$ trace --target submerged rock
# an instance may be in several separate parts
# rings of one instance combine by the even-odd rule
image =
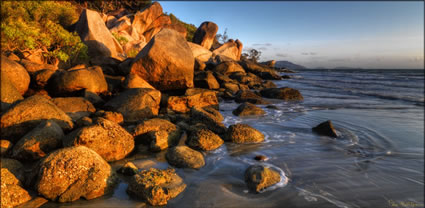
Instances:
[[[231,112],[235,115],[240,116],[245,116],[260,115],[264,115],[265,113],[265,111],[258,107],[253,104],[246,102],[238,106],[238,108]]]
[[[117,172],[127,176],[132,176],[136,174],[137,174],[138,170],[138,169],[135,165],[135,164],[131,162],[127,162],[127,163],[123,165],[120,169],[117,170]]]
[[[229,141],[236,143],[256,143],[264,141],[264,134],[263,134],[259,131],[246,124],[237,124],[229,126],[229,127],[226,133],[226,140]]]
[[[214,150],[220,147],[224,142],[218,135],[207,129],[204,129],[200,128],[202,129],[197,129],[191,132],[190,135],[188,142],[188,146],[189,146],[195,149],[206,151]]]
[[[258,193],[262,190],[275,184],[280,182],[281,178],[279,173],[267,167],[260,165],[251,165],[245,172],[245,182],[246,182],[249,189],[254,192]]]
[[[255,160],[260,161],[267,161],[269,158],[267,156],[261,155],[256,155],[254,158]]]
[[[162,170],[151,168],[152,169],[142,171],[134,175],[131,179],[128,186],[127,191],[129,194],[136,197],[147,201],[150,205],[157,206],[166,205],[169,200],[176,197],[178,195],[186,188],[186,184],[184,183],[182,178],[177,175],[173,169]]]
[[[320,123],[320,124],[313,128],[313,131],[321,135],[333,137],[338,137],[338,135],[335,130],[331,121],[330,120]]]
[[[205,164],[204,156],[199,152],[192,149],[186,146],[177,146],[168,150],[166,154],[166,158],[169,163],[179,168],[189,168],[198,169],[204,166]]]
[[[284,88],[269,88],[261,90],[260,93],[263,97],[269,98],[280,99],[287,101],[301,101],[303,100],[303,96],[301,94],[298,90],[286,87],[282,87]]]

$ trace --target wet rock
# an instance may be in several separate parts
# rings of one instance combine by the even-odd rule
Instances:
[[[231,112],[235,115],[238,116],[245,116],[260,115],[264,115],[265,113],[265,111],[258,107],[253,104],[246,102],[238,106],[238,108]]]
[[[82,90],[86,90],[97,94],[107,92],[108,90],[108,85],[104,76],[102,69],[98,66],[91,67],[82,69],[76,69],[68,71],[62,71],[58,72],[55,76],[51,78],[52,80],[51,85],[49,84],[50,91],[54,94],[60,95],[67,94],[78,91]]]
[[[313,128],[313,131],[321,135],[333,137],[338,137],[338,135],[335,130],[331,121],[330,120],[320,123],[320,124]]]
[[[230,75],[233,73],[238,72],[245,73],[245,71],[237,62],[233,61],[226,61],[217,65],[213,70],[214,71],[220,73],[224,75]]]
[[[263,87],[266,88],[277,88],[277,85],[273,82],[268,80],[263,83],[262,84]]]
[[[1,76],[1,92],[0,96],[1,100],[1,106],[0,106],[2,111],[6,110],[8,108],[14,103],[20,100],[22,100],[24,99],[21,95],[20,93],[15,87],[9,80],[7,76]]]
[[[215,23],[206,21],[207,22],[203,22],[197,29],[194,34],[192,42],[200,45],[205,48],[209,50],[211,47],[216,36],[217,30],[218,32],[218,27]]]
[[[88,116],[89,116],[96,111],[96,110],[92,103],[85,99],[81,97],[64,97],[62,98],[56,98],[52,99],[52,102],[63,111],[68,115],[75,121],[83,117]]]
[[[152,141],[152,136],[147,134],[150,132],[154,132],[165,131],[168,133],[168,137],[174,137],[172,138],[168,138],[173,141],[177,140],[180,136],[180,131],[176,125],[167,120],[158,118],[152,118],[154,119],[147,120],[142,122],[135,127],[132,134],[135,138],[136,143],[150,144]]]
[[[146,81],[138,76],[134,74],[130,74],[128,75],[127,75],[123,83],[123,87],[127,89],[134,88],[143,88],[156,89],[152,86]]]
[[[141,199],[145,200],[151,205],[158,206],[162,205],[166,205],[168,200],[174,198],[182,192],[186,188],[186,184],[184,184],[183,179],[177,175],[173,169],[162,170],[151,168],[152,169],[142,171],[138,173],[132,177],[127,190],[129,194]]]
[[[38,95],[33,96],[29,97],[17,104],[7,110],[1,117],[1,138],[20,138],[30,130],[34,128],[43,121],[51,119],[55,121],[61,128],[65,130],[69,130],[73,128],[73,123],[70,117],[66,114],[54,104],[50,101],[43,97]]]
[[[256,155],[254,158],[255,160],[260,161],[267,161],[269,158],[263,155]]]
[[[204,166],[205,164],[204,156],[199,152],[192,149],[186,146],[178,146],[171,148],[167,151],[166,156],[168,163],[179,168],[189,168],[198,169]]]
[[[207,129],[198,129],[191,132],[190,135],[188,143],[187,143],[189,147],[200,150],[205,151],[215,150],[216,149],[220,147],[224,142],[218,135],[211,131]]]
[[[129,162],[128,162],[122,166],[117,172],[127,176],[132,176],[138,173],[138,168],[133,164],[135,163]]]
[[[113,191],[113,188],[116,183],[116,178],[110,166],[102,157],[92,150],[84,146],[78,146],[76,147],[70,147],[61,149],[51,153],[44,159],[40,162],[35,186],[35,190],[49,200],[61,202],[71,202],[77,200],[82,197],[88,200],[96,198]]]
[[[212,108],[206,108],[192,107],[190,113],[191,113],[192,123],[196,123],[199,122],[205,124],[209,130],[210,130],[217,134],[222,134],[226,132],[226,128],[222,122],[223,120],[223,116],[216,110]]]
[[[264,141],[264,135],[259,131],[246,124],[236,124],[229,126],[229,127],[226,133],[226,140],[229,141],[236,143],[256,143]]]
[[[239,103],[248,102],[254,104],[270,104],[268,103],[270,102],[266,101],[258,95],[252,91],[250,90],[239,90],[237,94],[235,96],[235,101]]]
[[[101,156],[107,161],[113,161],[122,159],[130,153],[134,148],[134,140],[133,136],[120,126],[116,123],[102,118],[98,118],[93,125],[80,128],[80,129],[75,130],[66,136],[63,141],[64,146],[85,146],[93,150]]]
[[[28,89],[30,82],[30,77],[28,73],[25,68],[21,65],[13,61],[2,55],[1,58],[1,82],[3,82],[3,77],[7,77],[10,82],[22,96],[23,96]]]
[[[301,101],[303,100],[303,96],[301,94],[298,90],[286,87],[281,87],[283,88],[269,88],[261,90],[260,93],[263,97],[270,98],[281,99],[287,101]]]
[[[3,156],[7,154],[12,148],[13,144],[8,140],[0,140],[0,155]]]
[[[288,75],[284,75],[280,77],[282,77],[282,79],[288,79],[292,78]]]
[[[122,113],[126,122],[134,122],[143,119],[152,117],[158,115],[160,100],[161,102],[161,92],[157,90],[142,88],[132,88],[134,89],[129,89],[121,93],[110,100],[104,105],[105,109]]]
[[[56,149],[62,145],[62,138],[65,136],[60,126],[55,122],[51,120],[47,120],[42,122],[35,128],[29,132],[18,141],[13,148],[12,157],[20,160],[27,161],[31,161],[39,159],[44,157],[50,152]]]
[[[271,109],[278,110],[279,108],[274,105],[267,105],[266,108]]]
[[[195,75],[194,84],[195,82],[195,87],[209,89],[216,89],[220,88],[220,86],[216,79],[211,71],[207,71],[203,72],[200,72]]]
[[[246,182],[249,189],[254,192],[258,193],[262,190],[275,184],[280,182],[281,178],[279,173],[267,167],[260,165],[251,165],[245,172],[245,182]]]
[[[167,101],[167,109],[174,111],[174,112],[183,113],[189,112],[192,107],[206,107],[210,106],[216,108],[218,108],[218,99],[215,91],[205,89],[197,88],[190,88],[192,89],[187,89],[185,95],[183,96],[170,96]]]
[[[194,67],[194,58],[192,52],[185,39],[177,32],[170,29],[164,28],[157,34],[151,40],[136,57],[131,67],[131,73],[136,74],[148,82],[158,90],[171,90],[184,89],[193,87]]]

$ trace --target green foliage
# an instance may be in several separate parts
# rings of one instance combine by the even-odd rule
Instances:
[[[133,48],[131,49],[127,52],[127,57],[133,58],[137,56],[138,52],[136,49]]]
[[[45,57],[49,62],[54,63],[58,59],[65,62],[83,58],[87,58],[87,47],[81,41],[79,36],[75,33],[71,33],[64,29],[77,21],[79,16],[74,7],[69,2],[51,1],[1,1],[1,45],[2,51],[7,52],[19,51],[21,52],[41,49]]]
[[[74,2],[78,4],[82,7],[97,11],[103,13],[107,13],[121,9],[125,9],[131,13],[135,13],[138,11],[151,4],[153,2],[150,0],[74,0]]]
[[[165,15],[169,16],[172,23],[173,24],[179,24],[183,25],[186,29],[187,31],[187,35],[186,37],[187,41],[192,41],[195,31],[196,33],[197,27],[195,25],[186,23],[177,18],[174,14],[170,13],[170,14],[165,13]]]
[[[116,32],[112,32],[112,34],[116,40],[120,43],[121,46],[124,46],[127,42],[128,44],[128,39],[122,36],[119,36]]]

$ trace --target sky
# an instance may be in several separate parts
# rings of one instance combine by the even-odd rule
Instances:
[[[418,1],[401,2],[395,1],[382,2],[360,1],[328,1],[313,2],[303,1],[299,2],[293,1],[202,1],[159,1],[163,8],[164,12],[172,13],[184,22],[191,23],[198,27],[203,21],[211,21],[217,24],[219,28],[218,33],[223,33],[226,28],[229,38],[238,39],[244,44],[244,51],[254,48],[262,52],[260,61],[275,60],[285,60],[311,68],[325,67],[323,68],[346,67],[406,69],[411,68],[424,68],[424,1]]]

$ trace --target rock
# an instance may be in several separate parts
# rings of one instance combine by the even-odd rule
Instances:
[[[88,200],[96,198],[111,192],[116,182],[116,178],[110,166],[102,157],[92,150],[84,146],[78,146],[76,147],[70,147],[61,149],[51,153],[44,159],[40,163],[36,180],[35,190],[46,198],[53,201],[64,202],[71,202],[77,200],[82,197]]]
[[[34,75],[34,81],[37,87],[40,88],[44,88],[48,83],[48,82],[52,76],[56,73],[56,70],[46,69],[42,69],[44,70],[37,71]]]
[[[13,61],[2,55],[1,58],[1,81],[3,84],[3,80],[6,76],[10,82],[22,96],[24,94],[28,89],[30,82],[30,77],[28,73],[24,67],[14,61]]]
[[[228,129],[225,137],[227,141],[230,141],[236,143],[256,143],[264,141],[264,135],[259,131],[246,124],[236,124],[234,125],[230,125]]]
[[[206,151],[214,150],[220,147],[224,142],[218,135],[207,129],[198,129],[190,133],[189,141],[188,142],[188,146],[195,149]]]
[[[89,126],[93,124],[93,120],[89,117],[83,117],[79,119],[78,119],[75,124],[77,128],[83,127],[85,126]]]
[[[107,161],[114,161],[122,159],[126,157],[134,148],[134,140],[133,136],[120,126],[116,123],[102,118],[98,118],[93,125],[83,127],[72,132],[65,137],[63,141],[64,146],[85,146],[93,150],[101,156]]]
[[[197,88],[193,88],[191,89],[187,89],[184,96],[170,96],[168,99],[167,104],[167,108],[175,112],[184,113],[189,112],[192,107],[205,107],[209,106],[213,107],[218,108],[218,101],[217,96],[215,91]]]
[[[165,15],[157,18],[146,30],[143,34],[143,35],[146,39],[146,42],[149,42],[152,38],[154,36],[162,29],[165,28],[166,25],[170,25],[171,23],[171,19],[169,18],[170,17]]]
[[[48,64],[43,64],[37,63],[24,59],[23,58],[20,62],[25,69],[26,69],[28,73],[33,74],[34,74],[42,70],[46,70],[44,69],[56,71],[58,69],[56,66]]]
[[[32,199],[31,198],[31,197],[27,191],[20,186],[21,184],[19,180],[17,180],[13,173],[6,168],[1,167],[1,172],[1,207],[14,207],[24,203]]]
[[[129,162],[128,162],[122,166],[117,172],[127,176],[132,176],[138,173],[138,168],[133,164],[135,163]]]
[[[237,62],[233,61],[226,61],[217,65],[213,70],[216,72],[218,72],[224,75],[229,75],[236,72],[240,72],[245,73],[245,71]]]
[[[263,155],[256,155],[254,158],[255,160],[260,161],[267,161],[269,158]]]
[[[280,77],[283,79],[288,79],[292,78],[288,75],[284,75]]]
[[[195,65],[194,67],[195,71],[204,71],[206,69],[207,65],[203,62],[197,58],[195,58]]]
[[[213,51],[213,56],[220,56],[220,57],[224,56],[233,60],[238,61],[240,60],[241,53],[243,45],[242,44],[239,40],[233,41],[234,40],[229,40],[229,41],[225,43],[221,46]]]
[[[142,36],[143,34],[148,28],[157,18],[161,16],[163,12],[161,6],[158,2],[154,2],[154,3],[143,9],[135,14],[134,17],[132,24],[132,36],[134,36],[133,32],[134,34],[135,32],[138,36]]]
[[[117,18],[113,16],[107,16],[106,20],[106,24],[107,28],[112,28],[117,22]]]
[[[313,131],[321,135],[333,137],[338,137],[338,135],[334,127],[333,126],[332,122],[330,120],[320,123],[320,124],[313,128]]]
[[[124,118],[122,114],[118,112],[106,111],[100,110],[95,113],[95,116],[104,118],[105,119],[112,121],[118,124],[122,124],[124,122]]]
[[[262,190],[280,182],[281,178],[279,173],[267,167],[260,165],[251,165],[245,172],[245,182],[246,182],[249,189],[254,192],[258,193]]]
[[[0,155],[3,156],[5,155],[12,149],[13,145],[9,140],[0,140]]]
[[[166,158],[168,162],[170,164],[179,168],[189,168],[198,169],[204,166],[205,164],[204,157],[201,153],[190,148],[186,146],[177,146],[168,150],[166,154]]]
[[[238,106],[238,108],[231,112],[235,115],[238,116],[247,116],[260,115],[264,115],[265,113],[265,111],[258,107],[253,104],[249,103],[250,102],[246,102]]]
[[[239,64],[246,70],[244,71],[250,72],[264,79],[280,80],[281,78],[281,77],[275,70],[268,68],[262,66],[252,61],[246,60],[242,61],[240,61]]]
[[[303,100],[303,96],[301,94],[298,90],[286,87],[281,87],[283,88],[269,88],[261,90],[260,93],[263,97],[270,98],[281,99],[287,101],[301,101]]]
[[[222,122],[223,120],[223,116],[216,110],[212,108],[208,108],[192,107],[190,112],[191,114],[191,118],[193,123],[199,122],[205,124],[209,130],[210,130],[217,134],[222,134],[226,132],[226,128]]]
[[[91,57],[100,56],[112,57],[120,59],[120,54],[123,53],[123,50],[119,44],[112,35],[106,26],[99,14],[95,11],[87,9],[84,9],[81,14],[78,21],[75,26],[75,30],[79,35],[81,39],[88,47],[88,52]]]
[[[248,102],[252,103],[253,104],[268,104],[270,103],[266,101],[252,91],[250,90],[239,90],[237,94],[236,95],[235,100],[237,103]]]
[[[127,75],[122,85],[123,85],[123,87],[127,89],[134,88],[143,88],[156,89],[152,86],[146,81],[135,74],[130,74],[128,75]]]
[[[206,71],[204,72],[200,72],[196,73],[194,81],[195,87],[209,89],[216,89],[220,88],[220,86],[216,79],[211,71]]]
[[[279,108],[274,105],[267,105],[266,108],[271,109],[278,110]]]
[[[3,111],[10,107],[12,104],[20,100],[22,100],[24,99],[21,95],[20,93],[10,81],[8,77],[6,76],[1,76],[1,92],[0,96],[1,100],[1,110]]]
[[[34,95],[24,100],[10,108],[1,116],[1,138],[20,138],[30,130],[34,128],[44,120],[53,119],[63,130],[69,130],[73,128],[73,123],[70,117],[67,115],[53,103],[45,98],[38,95]]]
[[[211,47],[216,36],[217,30],[218,32],[218,27],[215,23],[206,21],[207,22],[203,22],[197,29],[194,34],[192,42],[200,45],[205,48],[209,50]]]
[[[192,51],[194,58],[195,58],[202,62],[206,62],[210,60],[212,57],[212,52],[209,50],[200,45],[194,43],[188,42],[187,42],[189,46]]]
[[[169,136],[175,136],[175,138],[169,138],[172,140],[177,140],[180,136],[180,131],[177,127],[177,126],[170,122],[170,121],[158,118],[152,118],[154,119],[147,120],[142,122],[135,127],[132,134],[135,138],[137,144],[138,143],[150,144],[152,140],[152,137],[147,133],[152,132],[166,131],[167,132]]]
[[[104,76],[102,69],[98,66],[93,66],[95,67],[91,67],[84,69],[77,69],[69,71],[63,71],[57,74],[57,76],[52,77],[52,84],[51,91],[55,94],[61,95],[74,92],[81,90],[86,90],[97,94],[107,92],[108,90],[108,85]]]
[[[39,197],[37,196],[35,197],[29,201],[26,202],[18,206],[17,208],[26,208],[30,207],[34,208],[38,208],[42,206],[48,202],[48,200],[43,197]]]
[[[22,59],[20,58],[14,53],[9,53],[11,54],[7,55],[7,59],[8,58],[13,61],[14,61],[18,62]]]
[[[222,87],[229,91],[232,95],[236,94],[240,89],[238,85],[239,84],[229,83],[225,83],[221,85],[224,86]]]
[[[153,151],[161,151],[166,149],[169,147],[177,145],[179,141],[181,133],[177,130],[178,131],[172,131],[161,130],[157,131],[154,131],[148,132],[148,138],[149,136],[151,141],[150,146],[150,150]]]
[[[51,120],[47,120],[42,122],[35,128],[29,132],[18,141],[13,148],[12,157],[24,161],[31,161],[39,159],[44,157],[50,152],[56,149],[62,145],[62,138],[65,136],[60,126]]]
[[[96,109],[91,102],[81,97],[65,97],[61,98],[56,98],[52,99],[52,102],[63,111],[68,115],[75,121],[83,117],[88,116],[89,116],[96,111]]]
[[[151,168],[152,169],[142,171],[132,177],[127,190],[129,194],[141,199],[146,200],[150,205],[157,206],[166,205],[168,200],[174,198],[182,192],[186,188],[186,184],[184,184],[183,179],[177,175],[173,169],[162,170]]]
[[[271,81],[267,81],[269,80],[266,81],[261,85],[265,88],[277,88],[277,85],[275,84]]]
[[[166,25],[163,27],[175,30],[178,32],[185,38],[187,37],[187,30],[185,26],[180,23],[176,22],[177,23],[173,23],[170,25]]]
[[[113,98],[104,105],[104,108],[112,111],[119,112],[123,115],[126,122],[134,122],[146,118],[150,118],[158,114],[161,97],[161,92],[157,90],[142,88],[132,88],[134,89],[129,89],[121,93]]]
[[[1,158],[0,163],[0,164],[2,171],[2,180],[1,180],[3,183],[3,170],[6,170],[10,173],[6,174],[10,176],[10,180],[5,180],[6,183],[10,184],[14,184],[21,185],[25,183],[26,182],[25,179],[24,167],[18,160],[6,158]]]
[[[94,105],[96,106],[100,106],[104,104],[105,102],[100,96],[95,93],[91,92],[87,90],[84,90],[83,95],[82,97],[89,101],[90,102]]]
[[[185,39],[177,32],[173,30],[164,28],[157,34],[152,39],[136,57],[131,67],[131,73],[136,74],[148,82],[158,90],[171,90],[184,89],[193,87],[194,63],[194,58],[190,49]]]

